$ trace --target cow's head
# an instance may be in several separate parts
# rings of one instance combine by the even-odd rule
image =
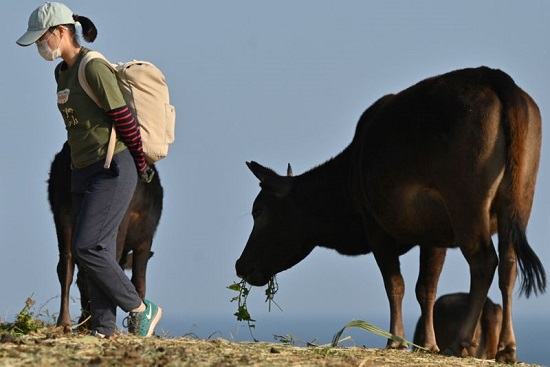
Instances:
[[[254,225],[243,253],[236,263],[236,271],[238,275],[252,285],[259,286],[265,285],[272,276],[295,265],[308,255],[314,247],[308,236],[307,226],[305,225],[306,213],[294,199],[293,190],[294,178],[289,164],[287,176],[281,176],[255,162],[247,162],[247,166],[260,181],[261,190],[254,202],[252,211]]]

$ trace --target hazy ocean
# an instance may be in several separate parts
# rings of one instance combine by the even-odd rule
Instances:
[[[273,335],[294,339],[297,346],[304,346],[303,342],[312,341],[320,345],[330,343],[335,333],[352,319],[338,316],[322,317],[317,316],[291,317],[273,311],[267,316],[256,316],[255,328],[251,330],[255,338],[261,341],[276,342],[281,340]],[[246,322],[239,322],[232,316],[221,316],[173,315],[165,314],[157,329],[157,333],[167,332],[169,337],[189,335],[204,339],[220,337],[231,341],[253,341]],[[514,318],[516,337],[518,348],[518,361],[529,363],[539,364],[550,367],[550,317],[543,320],[519,315]],[[386,342],[384,338],[361,329],[351,328],[344,332],[343,337],[350,336],[350,340],[344,342],[343,346],[363,346],[373,348],[383,348]],[[404,321],[408,340],[412,339],[417,318],[405,317]],[[379,317],[366,320],[386,331],[389,317]]]

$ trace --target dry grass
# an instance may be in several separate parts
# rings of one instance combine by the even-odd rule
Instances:
[[[504,366],[491,361],[486,361],[469,358],[458,358],[422,353],[414,353],[402,350],[384,350],[353,347],[349,348],[315,347],[299,347],[278,343],[244,343],[232,342],[222,339],[203,340],[190,338],[140,338],[121,333],[112,339],[99,339],[95,337],[75,334],[66,336],[59,328],[48,328],[41,331],[25,335],[15,336],[3,334],[0,344],[0,366],[154,366],[214,366],[218,367],[241,366],[462,366],[470,367],[485,366]],[[518,366],[534,366],[519,363]]]

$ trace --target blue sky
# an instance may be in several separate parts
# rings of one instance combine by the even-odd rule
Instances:
[[[65,1],[74,12],[92,19],[100,31],[96,43],[83,45],[99,50],[113,61],[144,59],[157,64],[165,73],[177,111],[176,140],[167,159],[158,164],[165,191],[164,213],[153,246],[155,253],[148,267],[148,296],[164,307],[167,315],[179,315],[191,321],[196,315],[233,317],[236,305],[228,300],[234,295],[224,287],[237,280],[233,267],[252,229],[251,205],[260,188],[256,179],[244,164],[252,159],[283,173],[289,161],[297,175],[337,154],[350,143],[360,113],[382,95],[399,91],[424,78],[460,68],[485,65],[507,71],[538,103],[544,119],[550,109],[550,50],[548,43],[550,4],[544,1],[332,1],[316,0],[268,2],[262,1],[103,1]],[[65,140],[65,132],[55,102],[54,65],[41,59],[34,46],[19,48],[14,41],[25,31],[28,15],[41,1],[15,1],[1,16],[4,29],[0,36],[3,53],[0,63],[4,72],[0,99],[5,137],[0,149],[2,158],[0,228],[2,243],[0,274],[0,318],[11,320],[30,295],[52,312],[57,312],[60,292],[55,270],[58,256],[53,220],[47,203],[46,184],[50,162]],[[326,249],[316,249],[306,260],[278,276],[280,290],[275,299],[285,312],[268,315],[261,288],[251,292],[249,308],[260,324],[261,318],[345,314],[344,324],[351,318],[370,319],[374,314],[390,319],[382,280],[372,256],[344,257]],[[534,205],[527,238],[550,272],[550,220],[548,214],[550,149],[545,135]],[[457,249],[450,252],[439,285],[440,294],[468,290],[469,277],[466,263]],[[418,253],[415,249],[401,258],[407,289],[403,311],[415,318],[419,311],[413,292],[418,270]],[[515,301],[514,315],[538,316],[549,325],[550,295]],[[500,303],[496,281],[489,295]],[[73,317],[79,313],[75,303]]]

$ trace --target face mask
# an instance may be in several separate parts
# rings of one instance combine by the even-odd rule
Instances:
[[[60,57],[61,57],[61,51],[59,47],[61,43],[62,39],[62,36],[59,41],[58,45],[55,50],[51,50],[48,44],[49,39],[53,34],[52,32],[49,37],[45,40],[36,42],[39,54],[46,60],[48,61],[52,61]]]

